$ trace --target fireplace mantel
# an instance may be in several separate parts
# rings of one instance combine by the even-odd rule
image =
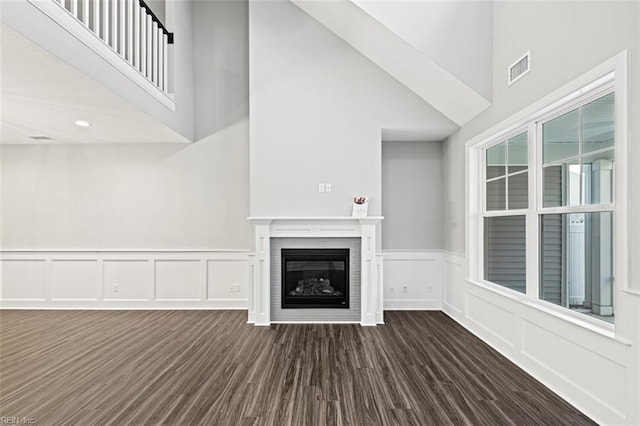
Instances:
[[[260,326],[267,326],[271,324],[270,307],[271,290],[270,285],[271,276],[270,271],[271,238],[361,238],[361,316],[360,325],[371,326],[383,323],[383,312],[382,299],[383,293],[381,256],[376,253],[377,226],[384,217],[352,217],[348,216],[326,217],[308,217],[278,216],[276,217],[249,217],[255,228],[255,249],[252,275],[253,280],[249,297],[249,315],[248,322]]]

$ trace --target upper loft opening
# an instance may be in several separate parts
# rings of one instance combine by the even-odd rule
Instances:
[[[143,0],[50,0],[53,4],[58,5],[100,40],[108,46],[156,87],[166,94],[171,93],[172,84],[169,72],[169,47],[174,43],[174,34],[167,29],[162,21],[150,6]],[[154,2],[154,9],[161,12],[164,18],[164,2]],[[63,16],[58,16],[53,8],[48,13],[51,18],[63,20]],[[73,26],[74,31],[82,29]]]
[[[0,118],[1,144],[39,144],[152,143],[184,143],[189,141],[173,129],[155,119],[141,109],[22,35],[3,23],[0,27],[2,74],[0,81],[0,92],[2,99],[2,112]],[[90,127],[80,127],[73,123],[79,120],[86,121]]]
[[[45,143],[28,137],[43,135],[52,138],[47,143],[105,143],[186,142],[193,141],[194,128],[193,107],[194,100],[192,24],[191,3],[154,1],[152,5],[138,0],[21,0],[1,3],[2,31],[11,34],[2,42],[3,106],[2,121],[3,143]],[[61,123],[77,121],[103,122],[88,129],[81,135],[73,135],[75,128],[65,129]],[[79,117],[77,112],[86,113],[87,117]],[[160,17],[167,19],[166,25]]]

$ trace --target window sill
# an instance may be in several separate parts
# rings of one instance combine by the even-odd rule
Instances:
[[[582,328],[596,334],[630,347],[631,342],[615,336],[615,325],[607,323],[598,319],[589,317],[562,307],[557,306],[545,301],[528,297],[522,293],[502,287],[497,284],[482,280],[474,280],[466,279],[468,283],[504,297],[513,301],[549,315]],[[640,295],[640,291],[636,294]]]

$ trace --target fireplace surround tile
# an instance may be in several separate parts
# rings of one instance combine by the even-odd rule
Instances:
[[[270,296],[271,318],[271,322],[359,322],[361,314],[360,310],[361,300],[360,294],[361,242],[359,238],[271,238],[271,276],[270,283],[271,289]],[[308,309],[282,309],[281,304],[281,279],[282,275],[281,264],[281,252],[282,248],[299,248],[303,249],[312,248],[326,249],[331,248],[349,248],[349,257],[350,305],[349,309],[312,308]]]

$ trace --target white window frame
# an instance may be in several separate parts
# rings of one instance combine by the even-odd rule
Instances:
[[[614,57],[491,128],[468,141],[465,148],[467,213],[466,220],[466,277],[468,282],[526,304],[537,309],[611,337],[626,326],[618,321],[625,318],[623,305],[616,302],[622,299],[620,292],[629,291],[628,232],[629,203],[628,164],[629,149],[628,142],[629,127],[628,116],[628,52],[624,51]],[[587,100],[596,99],[611,91],[615,91],[615,139],[614,198],[613,205],[594,205],[576,206],[575,212],[614,210],[614,264],[615,278],[614,297],[615,325],[539,299],[539,214],[571,212],[572,208],[542,208],[542,147],[538,124],[576,108]],[[528,131],[529,167],[529,205],[527,210],[502,211],[499,215],[526,213],[526,234],[527,278],[526,295],[484,280],[484,221],[485,213],[485,150],[523,131]]]
[[[536,148],[535,164],[537,172],[542,170],[544,165],[543,152],[543,137],[541,129],[544,124],[550,121],[615,91],[613,78],[611,81],[576,99],[562,108],[545,115],[536,120],[536,138],[535,142]],[[538,214],[555,214],[576,213],[614,211],[615,205],[615,193],[613,203],[601,204],[591,204],[575,206],[570,206],[544,207],[543,202],[543,175],[539,173],[537,179],[537,194],[536,203]],[[582,146],[578,155],[582,159]],[[616,142],[614,150],[618,147],[616,133]],[[618,159],[616,155],[616,164]],[[580,191],[582,192],[582,183]]]
[[[528,190],[531,191],[531,172],[530,168],[531,164],[529,157],[531,151],[529,147],[532,143],[528,125],[514,129],[498,138],[480,146],[481,165],[480,167],[482,175],[481,194],[482,212],[479,227],[479,231],[482,236],[482,261],[480,265],[480,273],[479,277],[483,283],[494,286],[500,286],[501,290],[522,296],[529,292],[528,286],[525,293],[520,292],[502,285],[485,280],[484,241],[485,230],[484,228],[485,218],[496,217],[519,216],[525,216],[525,221],[528,229],[528,212],[531,206],[531,197],[529,197],[528,204],[529,208],[525,209],[508,209],[508,175],[508,164],[505,164],[505,209],[501,210],[487,210],[486,199],[487,177],[486,178],[487,162],[487,150],[505,142],[505,155],[508,155],[508,148],[506,147],[508,140],[521,134],[527,132],[528,161],[527,168],[529,184]],[[526,252],[527,260],[529,257],[529,236],[525,234],[527,248]],[[523,171],[514,174],[525,173]],[[527,275],[527,287],[529,280]]]
[[[583,94],[560,108],[543,115],[533,123],[535,127],[535,144],[536,155],[534,159],[534,166],[537,172],[536,181],[536,195],[535,224],[531,223],[532,238],[535,230],[535,240],[538,257],[540,253],[540,220],[543,215],[558,214],[613,212],[615,213],[615,194],[611,203],[603,204],[582,204],[582,198],[580,204],[573,206],[569,205],[565,206],[544,207],[544,184],[543,180],[544,152],[543,125],[561,116],[586,105],[591,102],[611,93],[615,93],[614,76],[611,76],[611,81],[601,85]],[[569,309],[540,299],[540,272],[541,266],[538,258],[536,270],[531,272],[532,278],[537,281],[530,287],[537,294],[533,295],[542,303],[554,308],[559,307],[563,309]],[[581,161],[583,157],[583,142],[580,140],[578,157]],[[603,321],[596,318],[587,316],[586,321]],[[617,136],[613,150],[617,152],[618,145]],[[580,192],[582,195],[583,184],[581,180]],[[614,256],[614,273],[615,269],[615,254]],[[616,168],[618,158],[616,155]],[[614,190],[616,185],[614,177]],[[597,325],[604,325],[599,323],[593,323]],[[613,234],[614,240],[617,236]]]
[[[487,163],[486,162],[486,154],[489,149],[494,147],[503,143],[507,144],[508,140],[527,132],[527,147],[531,143],[527,125],[525,127],[512,131],[504,137],[493,141],[485,146],[482,147],[482,170],[484,182],[482,195],[483,209],[483,213],[484,217],[503,216],[524,215],[528,209],[509,209],[508,206],[508,177],[515,175],[524,173],[524,170],[513,173],[508,173],[508,165],[505,163],[505,173],[504,177],[506,182],[505,189],[505,204],[506,208],[502,210],[487,210],[486,201],[486,184],[488,180],[496,180],[500,177],[487,179],[486,174]],[[527,171],[529,170],[530,162],[527,165]],[[506,156],[508,152],[508,148],[507,148]]]

